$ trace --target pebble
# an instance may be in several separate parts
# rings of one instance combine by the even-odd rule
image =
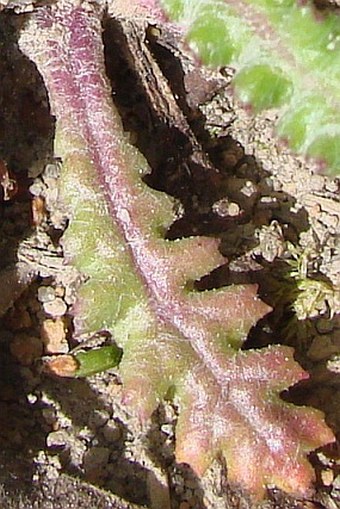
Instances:
[[[43,321],[41,328],[41,336],[45,349],[45,354],[50,354],[67,353],[69,349],[68,343],[66,339],[66,333],[64,323],[62,319],[59,317],[54,320],[52,319],[47,319]]]
[[[43,348],[42,343],[40,339],[36,337],[23,334],[14,338],[10,345],[10,350],[12,354],[17,360],[21,365],[28,366],[41,356],[43,352]]]
[[[274,192],[281,192],[283,187],[282,181],[281,183],[277,178],[271,177],[270,178],[272,181],[272,185],[268,187],[270,187]]]
[[[37,395],[30,393],[26,395],[26,397],[29,404],[33,405],[37,402],[38,398]]]
[[[29,188],[30,193],[34,196],[39,196],[42,194],[44,187],[42,182],[40,181],[36,181],[38,182],[33,183]]]
[[[337,490],[340,490],[340,475],[338,475],[335,479],[333,483],[333,488]]]
[[[322,213],[321,213],[319,220],[330,230],[330,233],[336,233],[338,232],[339,222],[339,217],[336,215],[331,215],[326,212]]]
[[[46,186],[50,189],[52,189],[56,187],[56,179],[53,177],[45,177],[44,175],[43,179]]]
[[[14,306],[7,314],[6,319],[6,325],[10,327],[11,329],[16,331],[21,329],[28,328],[32,327],[32,320],[29,312],[25,309],[19,309]]]
[[[48,448],[64,448],[67,444],[68,438],[67,434],[64,430],[60,430],[58,431],[54,431],[48,434],[48,435],[46,439],[46,444]]]
[[[93,447],[85,453],[83,462],[83,466],[86,472],[97,472],[104,468],[108,464],[110,455],[110,449],[103,447]]]
[[[53,225],[56,229],[60,229],[62,230],[65,226],[66,221],[64,212],[57,210],[56,210],[50,215],[50,219]]]
[[[191,508],[194,509],[200,506],[196,505],[198,504],[198,500],[196,496],[194,495],[192,496],[187,500]]]
[[[42,409],[42,415],[47,424],[51,425],[55,423],[57,420],[57,415],[55,409],[50,407],[49,407]]]
[[[258,192],[258,189],[256,185],[251,181],[247,181],[240,191],[244,196],[249,197],[250,197]]]
[[[74,289],[73,290],[72,285],[68,285],[70,286],[66,286],[65,291],[64,299],[67,304],[70,305],[74,304],[76,297]]]
[[[94,435],[95,432],[87,426],[84,426],[83,428],[79,430],[77,434],[77,438],[81,440],[86,443],[93,443],[94,439],[95,441],[96,439]]]
[[[334,180],[329,180],[331,181],[326,181],[326,189],[329,191],[334,193],[338,193],[339,191],[339,184],[338,182]]]
[[[49,286],[42,286],[38,288],[38,299],[42,304],[54,301],[56,297],[55,294],[55,290],[53,287]]]
[[[65,288],[63,286],[59,285],[57,287],[56,285],[55,292],[55,296],[58,297],[64,297],[65,293]]]
[[[174,426],[171,424],[164,424],[161,426],[161,430],[164,434],[169,435],[173,435],[174,431]]]
[[[47,178],[57,179],[59,177],[60,173],[60,166],[57,164],[48,163],[45,167],[44,169],[43,178],[45,180]]]
[[[312,175],[309,182],[310,189],[314,191],[321,191],[324,187],[326,180],[324,176],[314,174],[316,175]]]
[[[119,441],[121,437],[121,431],[116,422],[112,420],[109,420],[103,429],[103,433],[104,437],[107,441],[111,443]]]
[[[335,326],[332,320],[323,318],[320,318],[320,319],[316,321],[316,328],[319,333],[322,334],[328,333],[333,331]]]
[[[238,216],[240,213],[240,208],[238,204],[234,202],[232,202],[229,204],[228,211],[228,215],[232,217]]]
[[[185,482],[185,489],[183,493],[182,497],[189,502],[192,498],[193,496],[193,490],[187,488],[187,484]]]
[[[330,469],[326,469],[321,471],[321,478],[323,485],[328,487],[329,486],[333,483],[334,478],[334,474],[332,470]]]
[[[328,457],[325,453],[324,451],[320,451],[316,453],[318,459],[322,465],[330,467],[334,466],[333,465],[333,463],[332,458]]]
[[[319,361],[328,358],[333,354],[336,354],[338,351],[338,346],[334,344],[330,335],[324,335],[315,337],[312,342],[307,354],[310,359],[314,361]]]
[[[332,372],[335,373],[340,374],[340,356],[336,355],[338,356],[336,356],[328,361],[327,364],[327,369]]]
[[[56,298],[52,301],[43,303],[43,308],[46,314],[47,314],[54,317],[60,317],[65,315],[67,311],[67,306],[65,302],[60,298]]]
[[[238,154],[236,154],[229,150],[225,150],[222,155],[223,163],[228,167],[234,167],[237,163],[239,159]]]
[[[45,359],[43,366],[44,371],[50,374],[63,377],[73,377],[75,373],[78,368],[78,364],[74,356],[66,354],[59,354],[59,355],[51,357]]]
[[[186,487],[194,491],[196,490],[198,485],[198,481],[196,479],[192,479],[188,478],[190,479],[186,479],[185,483]]]
[[[98,428],[103,426],[107,423],[110,418],[110,414],[107,411],[103,410],[94,410],[94,412],[90,415],[89,420],[89,426],[91,427]]]
[[[232,216],[230,217],[238,216],[240,212],[240,208],[238,204],[234,202],[230,202],[226,199],[222,199],[215,203],[214,203],[212,208],[214,212],[220,216],[221,217]]]
[[[259,201],[259,205],[257,206],[265,208],[271,206],[275,206],[277,209],[278,205],[279,205],[277,200],[276,197],[268,196],[263,196]]]
[[[191,508],[190,504],[186,501],[184,501],[180,503],[179,508],[180,509],[191,509]]]

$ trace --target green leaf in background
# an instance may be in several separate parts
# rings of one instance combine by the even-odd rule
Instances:
[[[340,45],[340,17],[336,14],[317,14],[311,2],[300,3],[294,0],[181,0],[160,0],[161,4],[168,15],[180,25],[189,44],[206,65],[215,67],[231,65],[236,71],[234,83],[237,97],[256,111],[276,107],[278,116],[277,129],[279,136],[287,140],[292,149],[303,155],[312,157],[324,164],[330,173],[336,175],[340,174]]]

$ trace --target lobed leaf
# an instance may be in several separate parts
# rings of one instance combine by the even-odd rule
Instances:
[[[333,435],[324,423],[320,411],[295,407],[279,399],[281,391],[307,376],[293,360],[291,349],[279,346],[258,351],[238,351],[250,329],[269,309],[256,295],[256,287],[239,285],[203,292],[192,292],[190,283],[227,261],[218,251],[218,239],[203,237],[187,238],[174,241],[164,240],[164,232],[173,220],[172,203],[169,197],[146,186],[140,177],[148,171],[147,162],[130,142],[111,99],[111,91],[106,77],[101,36],[101,10],[97,4],[76,6],[63,2],[41,9],[31,19],[20,40],[20,47],[36,64],[43,77],[50,97],[51,109],[56,118],[55,154],[63,160],[63,170],[60,185],[60,198],[69,211],[70,224],[62,239],[66,256],[86,277],[86,282],[81,286],[74,312],[75,334],[92,333],[104,329],[110,331],[124,352],[119,369],[124,383],[124,399],[145,423],[161,400],[174,391],[181,408],[177,431],[176,453],[178,461],[187,462],[201,474],[221,451],[227,459],[229,479],[259,497],[263,495],[266,484],[273,483],[289,492],[304,494],[312,487],[313,471],[305,455],[311,450],[333,440]]]
[[[311,1],[300,2],[290,0],[158,0],[168,16],[180,24],[190,45],[206,65],[217,67],[231,65],[236,71],[233,83],[239,99],[256,111],[273,108],[277,109],[277,131],[280,137],[286,140],[292,149],[305,156],[314,158],[325,165],[331,173],[340,175],[340,17],[335,14],[316,15]]]

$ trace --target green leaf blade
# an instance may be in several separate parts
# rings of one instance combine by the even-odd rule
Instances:
[[[215,67],[230,65],[236,72],[233,82],[237,97],[256,112],[272,108],[277,108],[277,133],[288,141],[292,149],[323,164],[331,174],[339,175],[340,163],[337,149],[340,125],[340,18],[335,14],[327,14],[320,21],[315,14],[312,1],[300,6],[296,1],[260,0],[204,0],[200,2],[182,1],[180,7],[171,0],[159,1],[166,12],[179,23],[189,44],[206,65]],[[309,109],[304,108],[305,104],[311,104],[314,115],[308,114]],[[293,129],[296,123],[304,128]],[[287,123],[287,117],[292,119]]]

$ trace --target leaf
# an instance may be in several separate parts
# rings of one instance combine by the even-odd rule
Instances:
[[[108,345],[86,351],[79,351],[46,358],[44,364],[44,369],[47,373],[59,376],[75,378],[82,377],[87,377],[112,368],[118,365],[121,359],[122,354],[122,350],[115,345]]]
[[[227,460],[229,479],[240,483],[254,493],[262,493],[266,484],[273,484],[288,492],[306,494],[314,470],[306,460],[306,453],[318,447],[321,440],[330,441],[330,435],[315,411],[295,407],[283,403],[278,396],[282,389],[308,377],[293,360],[291,349],[286,347],[273,347],[260,351],[240,352],[226,360],[224,369],[230,376],[219,388],[214,380],[209,380],[210,374],[203,376],[202,368],[189,376],[186,383],[186,407],[180,418],[177,429],[178,437],[176,449],[178,459],[194,465],[196,471],[202,474],[214,455],[222,450]]]
[[[169,17],[181,26],[189,44],[206,65],[217,67],[231,65],[236,71],[233,84],[239,99],[256,111],[277,108],[277,134],[286,140],[294,151],[307,157],[312,157],[325,165],[332,174],[340,174],[340,88],[340,17],[335,14],[316,14],[312,2],[297,2],[293,0],[159,0]]]
[[[239,285],[205,292],[191,292],[191,282],[227,261],[218,251],[218,239],[199,237],[170,241],[164,239],[164,233],[173,220],[172,202],[169,197],[146,186],[140,178],[148,171],[147,162],[129,142],[111,98],[111,92],[105,73],[101,32],[101,10],[94,4],[75,7],[61,3],[55,6],[43,7],[31,19],[20,40],[20,47],[36,64],[43,77],[50,97],[51,109],[56,118],[55,153],[64,162],[59,195],[69,212],[70,224],[62,240],[66,256],[86,277],[86,282],[80,287],[74,313],[75,334],[79,335],[106,329],[124,350],[120,371],[124,384],[124,399],[145,423],[160,401],[174,391],[180,408],[177,432],[176,454],[179,461],[188,462],[200,475],[221,451],[227,459],[229,479],[247,489],[256,497],[262,497],[267,483],[273,483],[289,492],[304,494],[312,487],[313,472],[305,453],[334,439],[317,410],[295,407],[279,399],[281,391],[307,376],[294,361],[290,348],[278,347],[246,352],[239,351],[250,329],[269,309],[256,295],[256,287]]]

